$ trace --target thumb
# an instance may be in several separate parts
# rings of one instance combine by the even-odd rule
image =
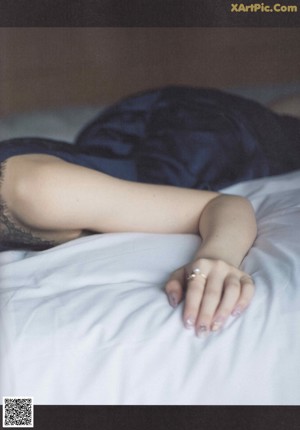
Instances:
[[[182,267],[173,272],[170,277],[165,286],[165,290],[170,304],[174,308],[179,304],[183,297],[183,291],[185,279],[185,271],[184,267]]]

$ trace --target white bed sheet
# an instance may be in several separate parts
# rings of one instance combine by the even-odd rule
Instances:
[[[229,320],[222,332],[202,340],[181,326],[182,304],[175,311],[169,306],[163,290],[164,283],[171,272],[191,259],[201,240],[196,235],[165,235],[128,233],[97,235],[80,239],[40,253],[5,252],[0,257],[1,328],[1,396],[33,396],[36,404],[122,404],[253,405],[294,405],[300,403],[300,268],[300,170],[291,174],[247,182],[228,188],[226,192],[248,196],[254,205],[257,215],[259,232],[257,240],[242,265],[253,277],[257,286],[252,304],[241,317]]]

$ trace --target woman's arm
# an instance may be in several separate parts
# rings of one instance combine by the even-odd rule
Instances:
[[[187,326],[195,326],[197,331],[212,328],[216,318],[223,322],[236,307],[245,308],[249,303],[253,294],[254,287],[251,279],[237,268],[251,246],[256,236],[256,224],[254,214],[250,203],[242,197],[222,195],[212,192],[136,183],[113,178],[105,174],[65,162],[55,157],[42,155],[25,155],[13,157],[7,161],[5,176],[2,186],[2,194],[8,209],[14,218],[27,228],[39,233],[42,238],[45,231],[48,239],[51,234],[71,235],[86,230],[101,232],[135,231],[159,233],[196,233],[202,235],[202,243],[192,263],[183,268],[178,269],[171,277],[166,287],[170,302],[174,306],[183,298],[183,290],[187,287],[184,311],[184,321]],[[207,279],[200,275],[186,283],[186,275],[199,266]]]
[[[201,337],[206,336],[210,330],[215,331],[221,329],[229,315],[238,316],[249,305],[254,293],[254,285],[250,276],[238,269],[239,266],[255,239],[257,231],[255,218],[252,206],[246,199],[236,196],[220,195],[208,203],[200,216],[199,231],[202,238],[202,243],[192,262],[186,266],[179,269],[172,274],[166,286],[170,304],[175,307],[183,298],[184,287],[187,287],[183,317],[186,328],[195,328],[197,334]],[[186,278],[195,268],[199,268],[204,277],[198,274],[188,282]]]
[[[45,230],[64,230],[83,229],[99,232],[135,231],[163,233],[199,233],[199,216],[206,204],[219,194],[212,192],[205,192],[168,186],[159,186],[126,181],[112,177],[100,172],[69,163],[55,157],[42,155],[23,155],[10,158],[7,163],[2,194],[11,212],[24,224],[33,228]]]

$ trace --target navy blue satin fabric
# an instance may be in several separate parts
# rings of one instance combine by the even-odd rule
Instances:
[[[300,119],[278,115],[256,102],[213,89],[182,87],[176,86],[145,92],[129,98],[113,106],[82,130],[76,141],[77,147],[98,151],[99,156],[110,156],[116,159],[131,158],[135,167],[132,178],[141,182],[173,185],[201,189],[217,190],[241,181],[283,173],[300,168]]]
[[[216,190],[236,182],[272,174],[276,170],[262,149],[255,125],[248,116],[257,109],[266,110],[257,104],[216,90],[181,87],[169,87],[161,90],[147,92],[128,99],[112,107],[85,128],[80,134],[76,142],[79,147],[96,150],[116,158],[132,157],[136,168],[137,181],[204,189]],[[274,119],[272,114],[269,121]]]
[[[82,130],[73,144],[40,138],[11,139],[0,143],[0,163],[14,155],[35,153],[50,154],[72,163],[87,167],[127,180],[202,189],[217,190],[238,182],[281,173],[300,168],[300,121],[291,117],[277,115],[255,102],[212,89],[199,89],[184,87],[169,87],[161,89],[145,92],[126,99],[109,108]],[[6,250],[3,243],[0,251]]]
[[[300,121],[292,120],[283,123],[282,118],[255,102],[212,89],[198,89],[186,87],[168,87],[162,89],[145,92],[124,100],[108,109],[82,130],[74,144],[70,144],[42,138],[11,139],[0,143],[0,163],[13,155],[31,153],[41,153],[55,155],[67,161],[107,173],[114,176],[129,180],[161,184],[165,184],[202,189],[218,190],[237,182],[265,176],[279,174],[293,169],[293,156],[291,162],[286,159],[288,137],[291,133],[291,121],[297,130],[299,139]],[[296,151],[298,147],[294,142],[292,150]]]

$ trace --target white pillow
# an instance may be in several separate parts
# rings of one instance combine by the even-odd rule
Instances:
[[[83,107],[64,108],[52,110],[38,111],[28,113],[8,116],[0,120],[0,141],[13,138],[26,137],[44,137],[63,141],[72,142],[77,134],[83,126],[96,117],[104,108],[98,107],[87,106]]]

